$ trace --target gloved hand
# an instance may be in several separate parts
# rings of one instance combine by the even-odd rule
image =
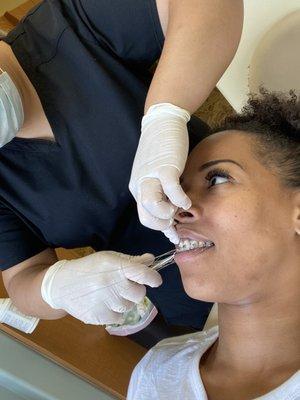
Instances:
[[[179,179],[184,169],[187,160],[189,143],[187,127],[187,123],[190,118],[190,114],[185,110],[168,103],[162,103],[151,106],[142,120],[142,131],[131,174],[129,188],[137,203],[138,212],[140,221],[143,225],[156,230],[160,230],[175,244],[179,242],[179,238],[173,225],[173,218],[178,207],[185,209],[190,208],[191,202],[180,186]]]
[[[155,288],[162,283],[160,274],[148,267],[154,260],[154,256],[147,253],[141,256],[132,256],[111,251],[100,251],[82,258],[69,261],[65,260],[59,261],[48,269],[43,279],[41,289],[42,298],[54,309],[62,309],[83,322],[96,325],[111,324],[123,324],[123,313],[130,310],[135,304],[142,301],[146,292],[145,284]]]

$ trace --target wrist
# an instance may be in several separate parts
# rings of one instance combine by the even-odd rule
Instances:
[[[191,117],[190,113],[186,110],[180,107],[170,103],[158,103],[151,106],[150,106],[144,116],[144,118],[155,117],[159,115],[168,115],[171,117],[178,117],[182,119],[187,123],[190,119]]]
[[[61,307],[55,303],[52,297],[52,290],[55,277],[59,271],[65,264],[68,260],[60,260],[48,268],[43,278],[41,286],[41,295],[43,299],[51,308],[56,309],[61,309]]]

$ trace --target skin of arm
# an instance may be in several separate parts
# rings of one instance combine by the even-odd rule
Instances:
[[[3,281],[9,296],[16,307],[25,314],[37,317],[43,319],[58,319],[63,317],[68,314],[63,310],[56,310],[51,308],[43,299],[41,295],[41,287],[42,281],[46,272],[49,267],[58,261],[55,251],[49,248],[29,259],[2,272]]]
[[[151,105],[166,102],[171,103],[185,109],[191,113],[195,112],[203,103],[227,68],[234,56],[238,46],[241,35],[243,23],[243,0],[168,0],[168,11],[164,0],[156,0],[163,30],[166,30],[164,47],[147,96],[145,106],[145,114]]]

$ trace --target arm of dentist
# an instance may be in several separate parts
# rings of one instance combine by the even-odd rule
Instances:
[[[147,95],[142,123],[142,133],[133,165],[129,188],[136,200],[141,223],[150,228],[163,231],[173,243],[178,243],[178,238],[173,225],[173,217],[178,206],[187,210],[192,203],[180,186],[179,179],[184,169],[188,153],[188,138],[187,123],[192,113],[198,109],[206,99],[234,57],[240,40],[243,23],[243,0],[156,0],[163,30],[165,34],[165,42],[159,62]]]
[[[58,260],[54,250],[49,248],[25,261],[2,272],[4,284],[9,296],[16,307],[23,313],[44,319],[58,319],[66,315],[67,313],[87,324],[102,325],[108,324],[123,323],[123,313],[130,310],[136,304],[142,301],[146,293],[146,285],[153,287],[159,286],[163,282],[160,274],[148,267],[154,262],[154,256],[147,253],[140,256],[135,256],[109,251],[100,251],[74,260]]]

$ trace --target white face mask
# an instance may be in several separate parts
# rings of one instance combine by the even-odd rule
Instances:
[[[0,136],[0,147],[2,147],[13,139],[22,126],[24,122],[24,113],[21,98],[17,89],[14,83],[8,74],[0,68]]]

